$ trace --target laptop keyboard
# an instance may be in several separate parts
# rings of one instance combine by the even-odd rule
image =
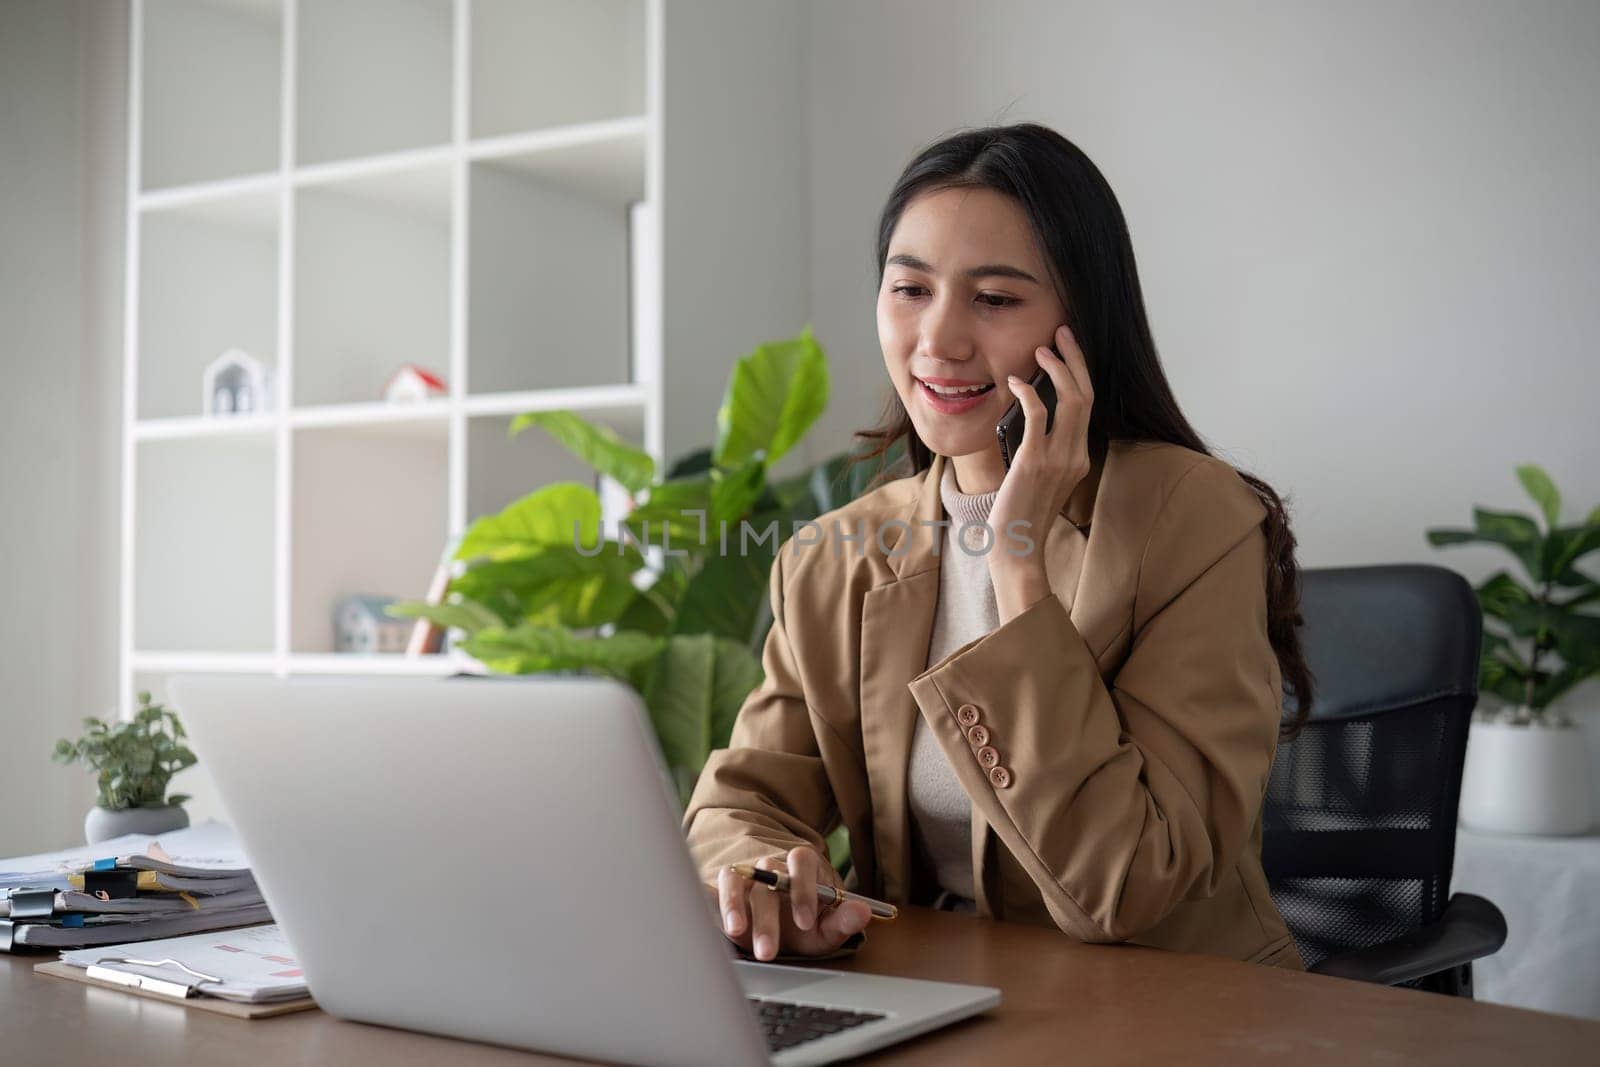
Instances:
[[[812,1040],[844,1031],[885,1017],[882,1013],[861,1012],[754,997],[747,997],[762,1027],[770,1051],[779,1052]]]

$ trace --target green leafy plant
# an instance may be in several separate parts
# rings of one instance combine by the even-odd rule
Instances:
[[[1539,507],[1544,527],[1531,515],[1474,508],[1474,529],[1428,529],[1427,540],[1436,546],[1478,543],[1500,545],[1516,558],[1527,584],[1506,570],[1497,571],[1476,588],[1485,619],[1479,688],[1507,703],[1513,719],[1524,721],[1543,719],[1551,705],[1579,682],[1600,672],[1600,618],[1579,610],[1600,600],[1600,582],[1578,568],[1579,561],[1600,547],[1600,506],[1591,511],[1584,523],[1560,526],[1561,495],[1544,469],[1532,464],[1515,467],[1520,483]]]
[[[687,797],[711,750],[726,746],[738,709],[763,678],[759,654],[771,621],[767,579],[776,550],[798,521],[814,518],[858,495],[881,464],[854,464],[843,454],[797,476],[771,481],[772,467],[800,441],[827,404],[829,381],[825,355],[808,328],[795,338],[764,344],[737,362],[719,408],[714,445],[682,457],[660,478],[653,457],[620,439],[613,431],[565,411],[520,414],[509,428],[512,437],[536,426],[628,492],[631,505],[621,537],[607,538],[598,495],[587,485],[569,482],[547,485],[470,525],[454,554],[458,569],[441,604],[412,601],[390,606],[390,614],[425,619],[462,631],[461,648],[497,673],[570,672],[614,676],[641,694],[681,795]]]
[[[131,720],[111,724],[94,717],[84,718],[85,734],[77,740],[59,739],[52,757],[63,764],[84,763],[97,774],[98,805],[109,810],[180,805],[190,797],[182,794],[165,795],[172,775],[195,764],[196,758],[184,742],[186,734],[175,711],[152,701],[150,692],[138,693],[140,707]]]

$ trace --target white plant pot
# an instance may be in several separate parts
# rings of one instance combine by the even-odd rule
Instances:
[[[181,804],[158,807],[140,807],[117,810],[112,810],[97,806],[91,808],[84,821],[85,842],[91,845],[116,837],[132,833],[153,835],[185,828],[190,824],[188,814]]]
[[[1590,795],[1588,780],[1588,749],[1580,727],[1571,724],[1553,725],[1474,721],[1470,728],[1460,799],[1460,822],[1469,828],[1494,832],[1544,835],[1583,834],[1591,828]]]

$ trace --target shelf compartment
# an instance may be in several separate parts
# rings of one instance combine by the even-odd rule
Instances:
[[[595,146],[576,146],[558,151],[481,160],[470,166],[470,213],[467,386],[475,394],[621,384],[629,381],[631,321],[630,242],[632,212],[613,192],[628,179],[637,160],[626,158],[624,168],[611,182],[582,185],[575,176],[594,172]],[[587,153],[588,167],[576,162]]]
[[[646,39],[646,0],[473,0],[471,11],[471,135],[474,139],[644,113],[645,109]]]
[[[206,366],[229,349],[241,349],[271,371],[276,371],[279,212],[276,193],[260,192],[142,213],[140,238],[138,415],[142,420],[204,414],[203,376]]]
[[[164,0],[142,4],[141,187],[148,190],[275,170],[280,164],[280,134],[283,16],[279,0]]]
[[[647,121],[640,116],[478,142],[468,150],[470,160],[489,163],[547,185],[620,210],[645,197]]]
[[[609,479],[598,476],[593,468],[572,454],[541,427],[528,427],[512,439],[508,435],[514,415],[487,415],[467,419],[467,514],[469,523],[479,517],[492,514],[541,487],[555,482],[572,481],[587,485],[601,494],[603,531],[607,537],[613,537],[617,522],[627,513],[626,492]],[[609,427],[625,442],[643,448],[643,411],[637,407],[619,406],[575,412],[588,420]]]
[[[350,596],[424,597],[445,547],[448,529],[448,438],[445,420],[430,418],[410,422],[384,421],[362,426],[335,426],[295,429],[293,439],[292,554],[290,597],[290,649],[292,653],[333,654],[336,650],[334,615],[338,602]]]
[[[449,372],[449,326],[451,194],[451,167],[445,163],[432,163],[350,179],[303,185],[297,192],[295,258],[295,405],[321,405],[379,401],[390,375],[410,362],[444,378]]]
[[[451,0],[299,0],[297,18],[297,164],[313,164],[449,142],[451,138],[453,15]]]
[[[274,434],[265,432],[201,440],[158,440],[139,443],[136,455],[135,595],[134,648],[150,652],[271,653],[274,645],[275,457]]]

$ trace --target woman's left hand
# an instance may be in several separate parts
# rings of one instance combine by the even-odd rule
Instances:
[[[988,559],[1001,624],[1007,621],[1050,593],[1043,549],[1054,520],[1090,468],[1087,433],[1093,393],[1085,358],[1067,325],[1058,326],[1054,339],[1063,359],[1059,359],[1044,345],[1035,350],[1036,363],[1050,375],[1056,394],[1054,422],[1048,435],[1045,431],[1045,409],[1037,393],[1024,378],[1012,376],[1007,383],[1019,401],[1026,419],[1022,442],[1001,484],[988,519],[994,535]],[[1023,536],[1033,541],[1032,549],[1021,555],[1026,545]]]

